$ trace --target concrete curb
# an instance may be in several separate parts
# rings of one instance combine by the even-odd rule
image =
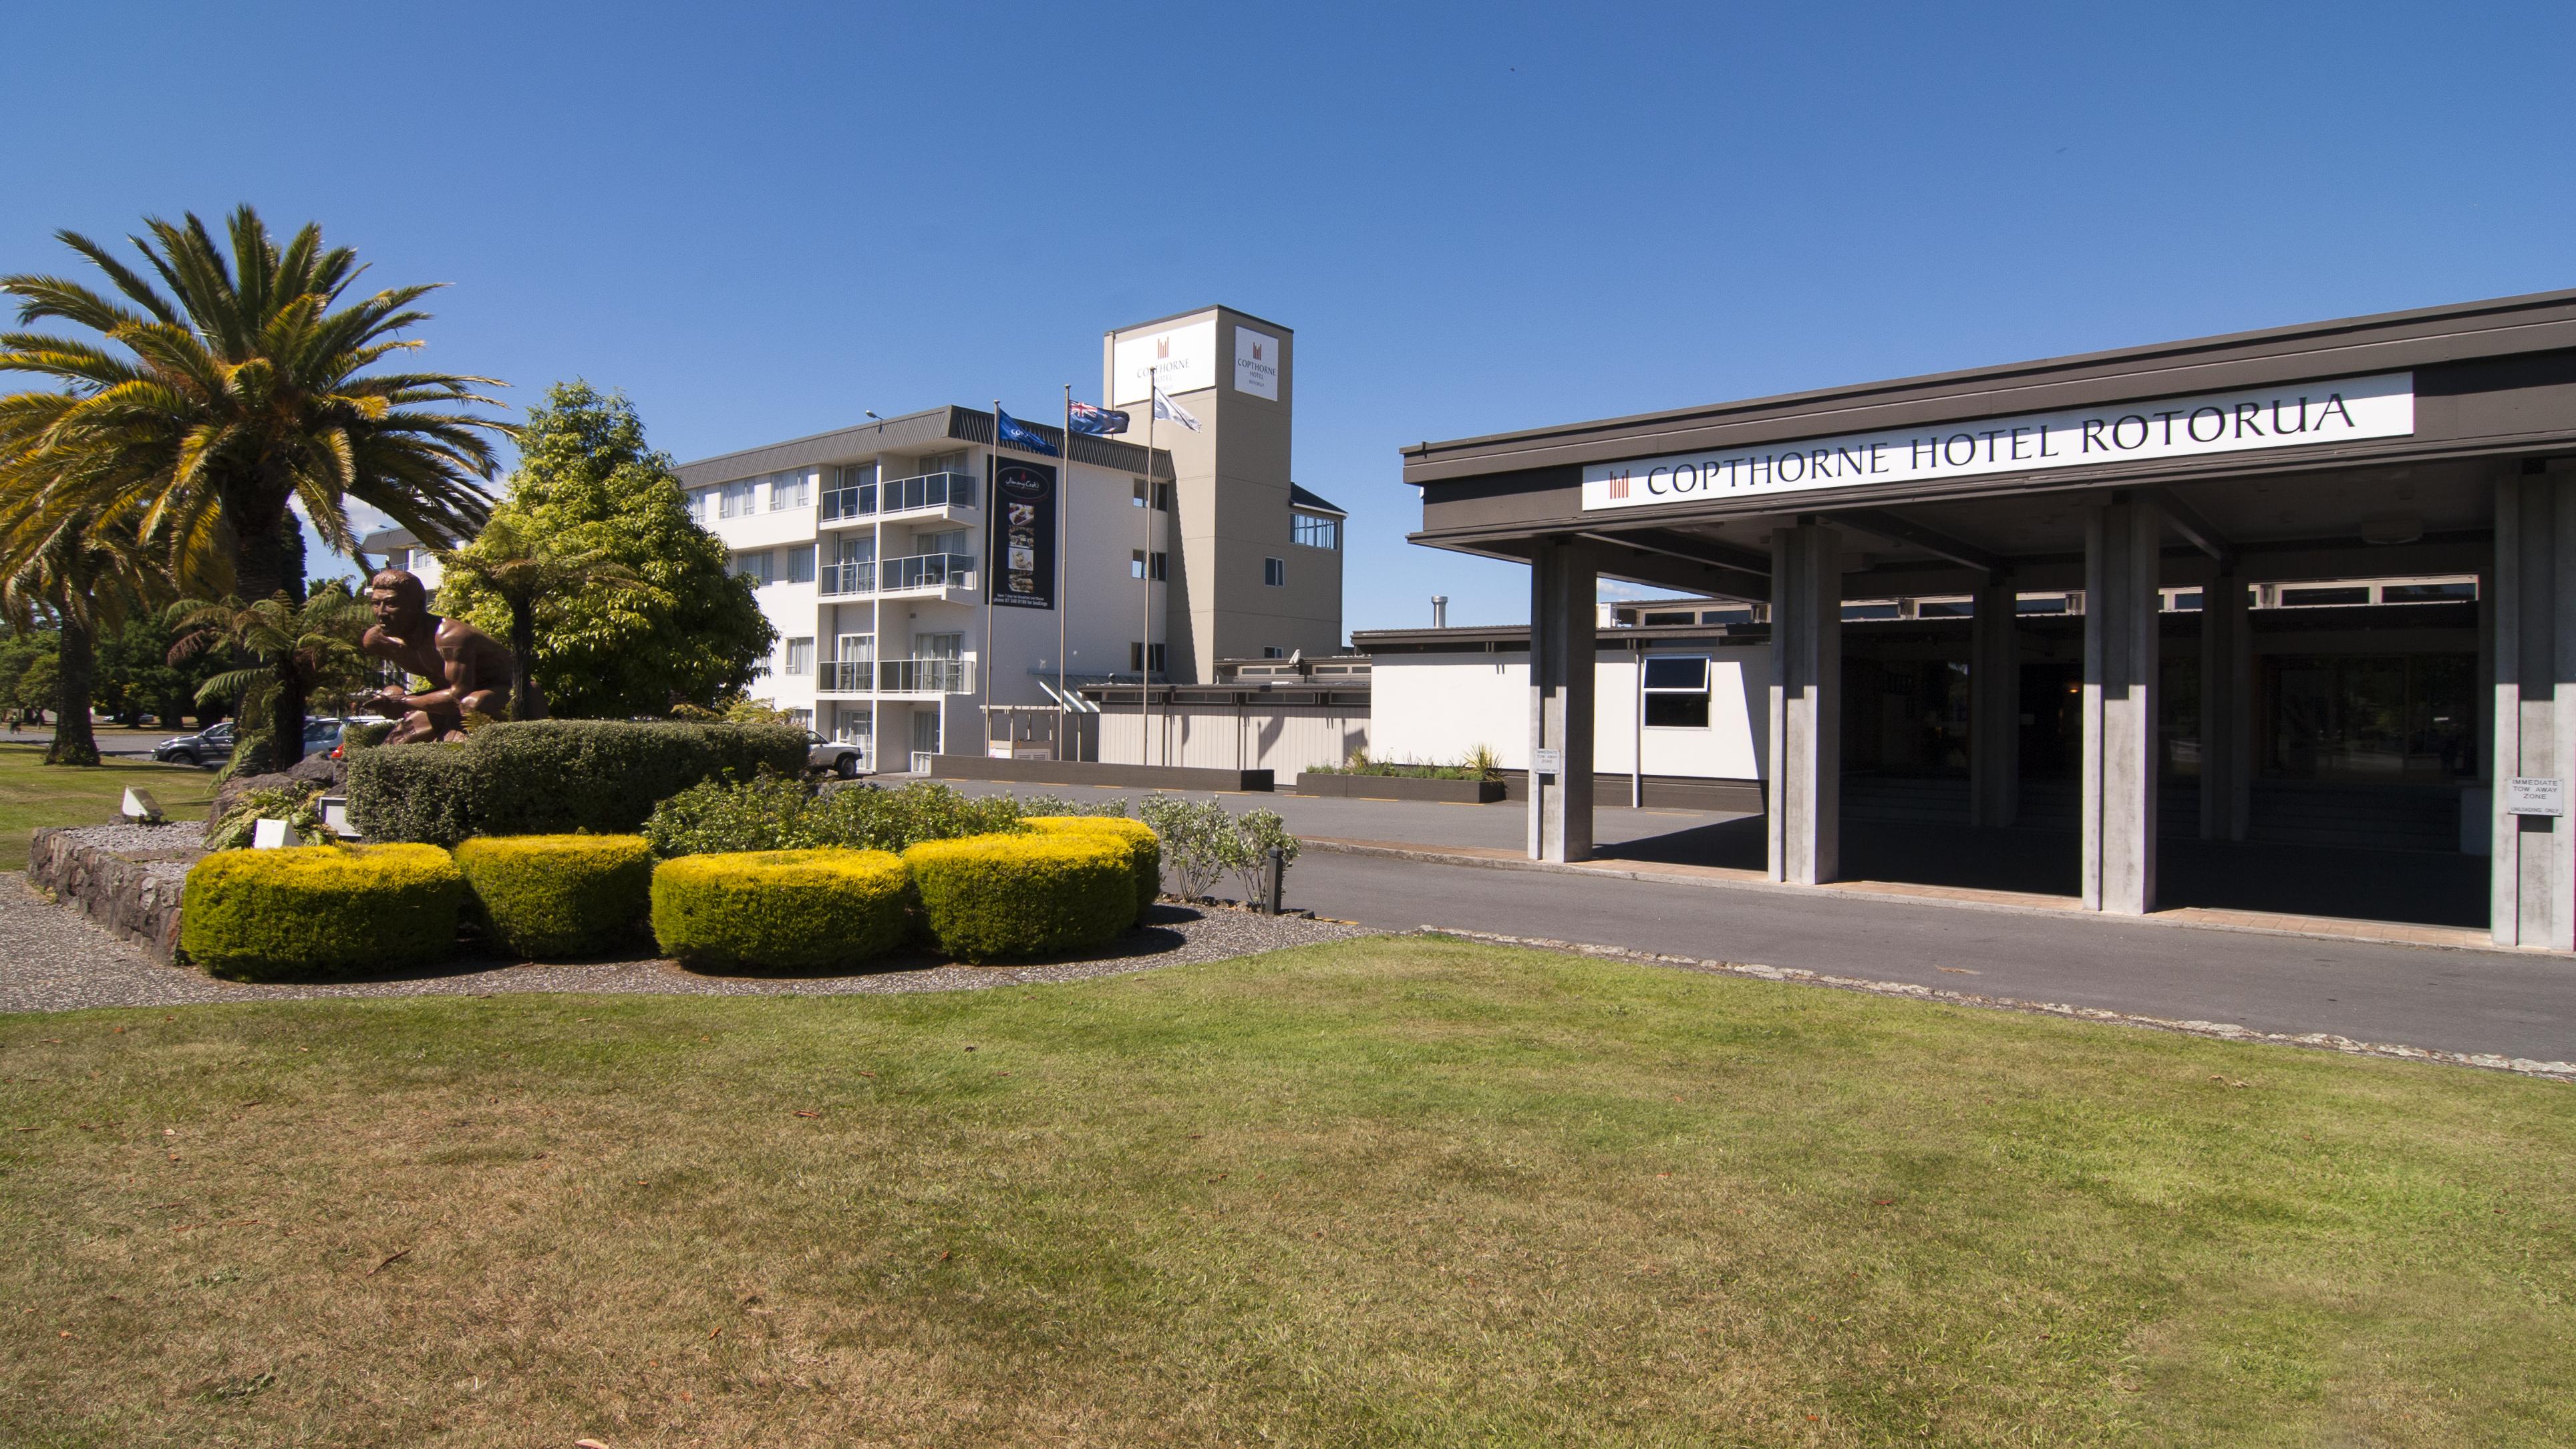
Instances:
[[[1885,904],[1916,905],[2084,921],[2099,924],[2129,924],[2462,952],[2522,955],[2555,953],[2495,946],[2491,943],[2424,939],[2422,933],[2447,929],[2410,927],[2393,923],[2390,930],[2302,928],[2289,916],[2280,924],[2198,918],[2173,911],[2140,916],[2087,911],[2074,904],[2026,904],[2006,899],[1981,899],[1869,889],[1847,884],[1811,886],[1628,866],[1536,861],[1523,857],[1369,841],[1310,836],[1300,839],[1304,847],[1336,853],[1501,870],[1522,870],[1730,890],[1760,891]]]
[[[1622,948],[1425,925],[1408,934],[1419,936],[1444,936],[1486,944],[1505,945],[1786,983],[1811,985],[1956,1005],[2130,1026],[2235,1042],[2288,1046],[2366,1056],[2493,1070],[2576,1085],[2576,1063],[2439,1051],[2398,1044],[2364,1042],[2328,1033],[2296,1034],[2261,1032],[2234,1023],[2170,1019],[2063,1004],[1946,990],[1902,982],[1846,977],[1803,970],[1636,951]]]

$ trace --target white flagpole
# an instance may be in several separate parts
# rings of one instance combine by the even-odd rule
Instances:
[[[997,537],[1007,541],[1007,527],[997,530],[993,525],[1004,521],[998,491],[1002,441],[1001,422],[1003,414],[1000,400],[994,400],[994,434],[992,459],[986,492],[987,535],[983,545],[984,558],[977,579],[984,616],[983,654],[979,664],[979,685],[982,698],[979,755],[990,758],[991,677],[994,623],[994,595],[991,585],[998,580],[997,562],[992,556]]]

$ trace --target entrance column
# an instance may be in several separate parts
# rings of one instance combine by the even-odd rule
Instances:
[[[2571,884],[2576,878],[2576,820],[2506,814],[2509,777],[2535,777],[2565,782],[2576,773],[2576,477],[2557,472],[2510,477],[2498,486],[2493,621],[2494,710],[2491,935],[2498,945],[2576,950],[2576,909],[2571,909]]]
[[[1773,881],[1816,885],[1839,878],[1841,619],[1841,559],[1838,537],[1826,526],[1805,522],[1773,532],[1771,683],[1769,692],[1768,873]]]
[[[2201,709],[2201,837],[2206,840],[2240,842],[2246,840],[2250,823],[2252,672],[2247,584],[2230,569],[2215,573],[2204,589],[2202,602]]]
[[[1528,854],[1532,859],[1559,862],[1582,861],[1592,855],[1595,707],[1595,641],[1597,622],[1597,561],[1585,547],[1568,539],[1540,539],[1532,560],[1528,813]],[[1541,771],[1546,751],[1556,752],[1557,769]]]
[[[2010,826],[2017,821],[2019,799],[2020,667],[2017,622],[2017,592],[2008,579],[1993,579],[1976,593],[1973,606],[1971,658],[1969,672],[1971,825],[1988,827]]]
[[[2084,667],[2082,690],[2082,822],[2080,872],[2084,907],[2109,913],[2144,914],[2154,908],[2156,892],[2156,803],[2159,574],[2162,514],[2155,502],[2132,495],[2115,495],[2115,501],[2092,507],[2087,520]]]

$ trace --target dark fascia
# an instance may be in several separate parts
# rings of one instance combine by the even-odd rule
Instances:
[[[949,442],[990,444],[995,432],[991,411],[948,405],[681,464],[676,471],[684,487],[702,487],[782,470],[840,461],[888,450],[906,451]],[[1144,467],[1148,451],[1141,445],[1077,434],[1074,461],[1137,472]],[[1175,477],[1168,450],[1152,451],[1154,476],[1167,481]],[[1031,428],[1062,447],[1062,428],[1031,422]]]
[[[1291,501],[1292,507],[1348,518],[1348,513],[1299,484],[1291,482]]]
[[[1122,325],[1108,330],[1105,335],[1113,337],[1151,329],[1212,313],[1226,313],[1248,322],[1257,323],[1285,334],[1293,335],[1293,328],[1224,304],[1211,304],[1148,320]]]
[[[1529,647],[1530,631],[1527,625],[1513,626],[1466,626],[1435,629],[1402,629],[1354,631],[1351,636],[1353,650],[1372,655],[1382,652],[1474,652],[1489,646],[1521,651]],[[1768,638],[1767,625],[1693,625],[1604,626],[1596,629],[1596,648],[1631,641],[1660,644],[1694,643],[1744,643]]]
[[[1601,461],[2105,403],[2334,376],[2384,372],[2468,359],[2576,347],[2576,288],[1985,367],[1418,445],[1402,449],[1405,482],[1417,485]]]

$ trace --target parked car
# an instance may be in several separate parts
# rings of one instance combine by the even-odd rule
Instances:
[[[807,736],[809,744],[808,755],[809,768],[830,770],[843,778],[854,778],[865,772],[866,746],[861,742],[831,740],[809,729]]]
[[[229,758],[234,746],[235,723],[226,719],[196,734],[174,737],[154,747],[153,757],[156,761],[199,766],[218,764]]]

